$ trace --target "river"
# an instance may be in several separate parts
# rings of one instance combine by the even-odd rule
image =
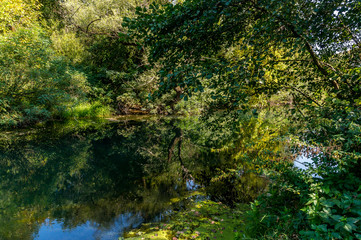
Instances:
[[[197,131],[189,121],[172,118],[153,119],[132,117],[112,120],[92,121],[75,121],[64,123],[53,123],[26,130],[12,130],[0,133],[0,239],[43,240],[47,239],[60,240],[91,239],[111,240],[120,238],[126,232],[139,227],[145,223],[164,221],[175,211],[187,208],[188,203],[203,199],[210,199],[227,202],[227,196],[232,196],[232,186],[225,187],[218,183],[212,188],[209,177],[230,159],[230,155],[216,153],[196,138],[203,134]],[[252,199],[265,188],[262,181],[251,181],[255,186],[243,193],[245,202]],[[214,188],[223,190],[218,192]]]

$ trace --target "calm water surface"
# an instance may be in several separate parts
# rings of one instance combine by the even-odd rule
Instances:
[[[174,119],[164,119],[162,120],[125,120],[114,122],[76,122],[39,127],[35,129],[19,131],[9,131],[0,133],[0,239],[24,240],[31,239],[52,239],[56,240],[91,239],[113,240],[122,236],[124,232],[138,227],[143,223],[165,220],[171,212],[186,207],[190,199],[185,196],[199,187],[197,183],[204,185],[207,181],[207,172],[228,157],[213,156],[209,150],[194,143],[195,134],[186,124]],[[204,178],[195,180],[193,176],[204,176]]]

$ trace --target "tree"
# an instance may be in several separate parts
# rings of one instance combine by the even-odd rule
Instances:
[[[144,44],[151,47],[150,58],[153,62],[161,60],[163,67],[161,83],[163,92],[178,85],[191,91],[204,88],[200,79],[216,75],[222,80],[234,84],[236,79],[241,88],[247,86],[258,88],[263,92],[267,82],[264,78],[265,69],[272,69],[277,62],[284,61],[289,68],[296,69],[302,82],[313,81],[313,87],[321,87],[334,92],[342,91],[344,95],[352,92],[352,99],[360,98],[360,92],[355,92],[354,88],[361,82],[357,74],[354,81],[349,80],[349,75],[360,62],[359,48],[360,8],[358,1],[299,1],[295,0],[271,1],[240,1],[224,0],[222,1],[187,1],[177,4],[168,3],[162,6],[152,5],[149,10],[138,8],[139,17],[134,20],[133,28],[139,32],[138,38],[143,36]],[[230,61],[222,56],[217,55],[222,49],[236,45],[241,49],[249,50],[244,53],[244,57],[240,59],[229,68]],[[272,87],[279,89],[286,86],[289,79],[294,77],[292,71],[282,71],[284,81]],[[276,56],[275,50],[282,49],[281,55]],[[295,94],[303,94],[294,89]]]
[[[14,30],[20,26],[29,26],[34,24],[39,18],[39,14],[38,9],[41,7],[37,0],[5,0],[0,2],[0,33],[9,32],[7,31]]]
[[[50,45],[51,43],[49,38],[44,31],[39,28],[34,27],[29,29],[20,28],[16,32],[12,32],[0,37],[0,125],[7,125],[16,126],[22,124],[29,124],[48,119],[65,111],[67,107],[72,106],[79,102],[84,100],[89,88],[85,74],[77,70],[55,54]]]
[[[360,216],[355,211],[360,202],[349,205],[338,203],[345,202],[351,195],[358,199],[360,195],[361,139],[361,103],[360,46],[361,2],[353,0],[340,1],[318,0],[283,0],[279,1],[259,0],[190,0],[179,3],[170,3],[162,5],[153,5],[148,8],[138,8],[138,17],[133,20],[128,20],[127,26],[133,30],[138,39],[142,38],[144,45],[150,48],[149,62],[161,64],[159,87],[161,94],[179,86],[183,89],[185,98],[207,87],[215,88],[214,99],[221,99],[227,109],[244,109],[253,107],[246,103],[254,96],[265,94],[272,96],[285,89],[290,96],[291,102],[285,109],[289,112],[289,117],[297,121],[300,129],[294,133],[304,140],[305,144],[323,152],[313,157],[316,168],[310,168],[310,173],[285,174],[282,180],[301,189],[300,204],[308,217],[309,231],[304,232],[305,236],[316,239],[335,238],[357,238],[361,235]],[[226,53],[233,48],[239,49],[238,57]],[[314,178],[315,174],[321,178]]]
[[[144,108],[148,111],[155,108],[148,100],[148,95],[155,87],[155,82],[156,78],[153,69],[149,70],[145,65],[146,56],[147,52],[143,48],[139,48],[135,41],[126,37],[127,28],[122,27],[123,18],[126,17],[132,18],[135,14],[136,7],[149,5],[149,1],[144,1],[134,0],[130,1],[108,0],[104,1],[96,0],[86,2],[78,0],[68,0],[60,2],[60,10],[62,19],[65,26],[63,31],[58,31],[53,34],[53,42],[59,43],[56,45],[57,51],[70,58],[74,62],[87,66],[92,72],[90,81],[96,90],[97,98],[101,97],[112,103],[117,112],[123,114],[127,114],[131,112],[144,112]],[[79,42],[83,47],[72,47]],[[78,54],[74,49],[79,49],[82,54]],[[74,34],[78,42],[74,41]]]

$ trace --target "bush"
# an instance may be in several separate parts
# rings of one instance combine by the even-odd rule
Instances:
[[[39,28],[33,28],[29,29],[23,29],[0,36],[0,116],[2,120],[0,124],[11,125],[24,125],[40,121],[44,121],[50,119],[55,113],[60,112],[69,105],[73,105],[86,97],[89,87],[87,81],[87,76],[82,72],[76,69],[55,54],[51,47],[51,42],[48,36]]]
[[[61,119],[65,119],[74,118],[78,119],[81,118],[91,118],[104,117],[112,115],[112,110],[110,107],[103,104],[101,102],[97,101],[92,103],[86,102],[78,103],[74,106],[70,106],[63,111],[58,113],[57,117]]]

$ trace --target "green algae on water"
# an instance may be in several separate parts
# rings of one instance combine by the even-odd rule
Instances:
[[[155,224],[145,224],[140,228],[127,233],[124,236],[125,239],[134,240],[159,239],[159,240],[166,239],[176,240],[189,239],[234,239],[242,233],[243,225],[243,219],[242,217],[247,209],[247,205],[244,204],[231,208],[222,203],[209,200],[205,200],[200,202],[195,203],[187,209],[175,213],[171,216],[169,221]]]

